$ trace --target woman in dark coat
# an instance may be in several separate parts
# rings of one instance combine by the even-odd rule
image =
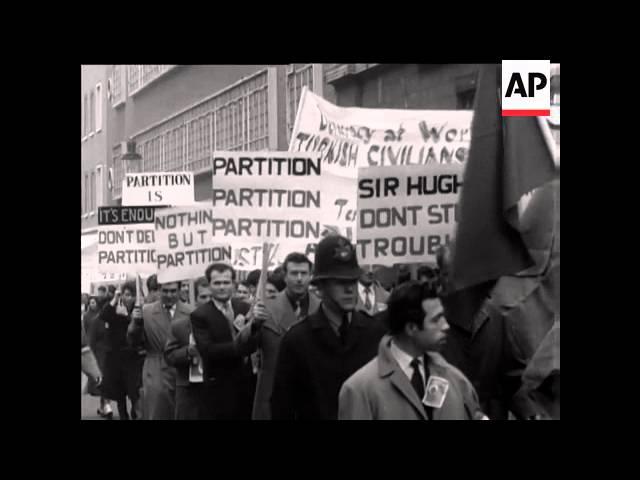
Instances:
[[[105,360],[104,381],[102,391],[104,396],[117,402],[119,415],[121,420],[138,419],[137,409],[142,381],[142,368],[144,361],[144,355],[137,349],[130,346],[127,341],[127,330],[130,322],[136,295],[135,282],[126,282],[122,289],[122,293],[116,291],[114,298],[104,306],[101,315],[104,325],[108,345]],[[131,402],[132,407],[130,417],[127,409],[127,396]]]
[[[93,295],[89,300],[89,308],[83,317],[83,324],[89,345],[96,358],[99,368],[103,373],[105,369],[105,360],[108,346],[104,324],[100,318],[100,311],[97,298]],[[103,396],[101,391],[97,386],[94,381],[90,378],[88,382],[88,393],[95,397],[100,397],[100,406],[97,413],[104,418],[112,419],[113,414],[109,400]]]

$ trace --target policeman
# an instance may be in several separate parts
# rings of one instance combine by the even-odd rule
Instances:
[[[313,314],[293,325],[283,337],[275,372],[274,386],[271,401],[272,419],[336,420],[338,413],[338,395],[343,382],[357,370],[376,356],[379,342],[386,331],[382,320],[368,316],[355,310],[358,296],[358,280],[362,273],[357,261],[355,249],[346,237],[333,235],[324,238],[317,246],[312,284],[316,287],[321,300],[320,308]]]

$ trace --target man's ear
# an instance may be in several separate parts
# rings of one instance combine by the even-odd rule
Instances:
[[[410,337],[413,337],[417,328],[417,324],[416,326],[413,322],[407,322],[404,327],[404,334]]]

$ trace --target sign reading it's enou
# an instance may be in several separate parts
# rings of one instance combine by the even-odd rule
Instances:
[[[550,90],[551,66],[550,60],[502,60],[501,87],[502,116],[550,116],[551,102]]]
[[[154,221],[156,207],[142,206],[121,206],[117,207],[100,207],[98,213],[98,250],[97,271],[102,274],[108,273],[119,274],[152,274],[156,272],[155,235]]]
[[[195,205],[195,184],[193,172],[147,172],[149,173],[127,174],[123,181],[122,196],[122,205],[129,206],[136,206],[147,205],[158,206],[162,205],[179,206]]]

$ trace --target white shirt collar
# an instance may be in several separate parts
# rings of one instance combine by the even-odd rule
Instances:
[[[402,370],[410,380],[413,375],[413,367],[410,365],[414,357],[413,357],[402,350],[391,340],[390,345],[390,351],[392,355]],[[419,369],[424,381],[425,372],[424,369],[424,360],[422,355],[418,359],[420,363]]]
[[[363,304],[366,300],[366,295],[365,288],[366,288],[362,283],[358,282],[358,287],[359,295],[363,302]],[[374,285],[372,284],[369,286],[370,294],[369,294],[372,305],[375,303],[375,294]]]

